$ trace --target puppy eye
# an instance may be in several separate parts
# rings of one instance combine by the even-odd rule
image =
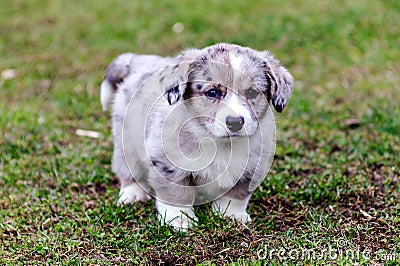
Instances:
[[[217,99],[221,98],[221,92],[215,88],[213,88],[205,92],[205,95],[210,98],[217,98]]]
[[[257,97],[259,93],[259,92],[251,88],[247,90],[246,93],[246,98],[251,99],[253,99]]]

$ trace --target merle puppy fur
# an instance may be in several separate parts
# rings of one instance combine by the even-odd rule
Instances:
[[[154,196],[160,220],[179,229],[186,229],[197,220],[192,206],[210,201],[214,211],[245,222],[251,220],[246,210],[250,196],[265,176],[272,160],[275,147],[274,135],[275,127],[270,104],[280,113],[284,110],[291,95],[293,79],[289,72],[267,51],[258,51],[236,45],[221,43],[200,50],[194,49],[187,50],[175,57],[161,57],[153,55],[122,54],[111,63],[101,86],[101,99],[104,110],[113,99],[112,119],[114,143],[113,170],[120,180],[119,204],[133,203],[150,199],[150,195]]]

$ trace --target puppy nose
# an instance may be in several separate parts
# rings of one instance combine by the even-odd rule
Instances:
[[[237,132],[238,131],[243,127],[244,123],[244,118],[242,116],[236,117],[228,116],[226,119],[226,124],[229,130],[233,132]]]

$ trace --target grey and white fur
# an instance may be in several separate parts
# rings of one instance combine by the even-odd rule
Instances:
[[[113,99],[112,122],[114,149],[112,168],[120,181],[119,204],[132,203],[150,199],[149,193],[154,196],[160,220],[177,228],[184,230],[197,221],[193,208],[194,205],[212,201],[213,210],[227,216],[246,222],[251,220],[246,210],[251,195],[264,178],[272,161],[275,145],[275,127],[270,104],[280,113],[284,110],[291,95],[293,79],[290,73],[267,51],[258,51],[232,44],[220,43],[200,50],[194,49],[187,50],[175,57],[161,57],[153,55],[122,54],[111,63],[101,86],[101,103],[105,111]]]

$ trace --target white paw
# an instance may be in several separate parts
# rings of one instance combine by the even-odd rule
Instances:
[[[192,207],[181,207],[170,205],[157,201],[156,204],[159,213],[158,216],[159,221],[164,225],[169,225],[180,231],[185,231],[189,228],[196,224],[198,220],[195,215]]]
[[[242,200],[233,199],[228,197],[223,197],[213,202],[212,206],[214,213],[222,215],[226,217],[234,218],[235,219],[242,222],[251,222],[251,220],[250,216],[246,211],[246,209],[249,198]]]
[[[136,183],[133,183],[121,189],[119,194],[118,205],[128,204],[132,204],[138,201],[140,201],[144,202],[152,198]]]
[[[214,213],[216,213],[218,215],[223,215],[221,216],[232,218],[245,223],[250,222],[251,222],[251,218],[249,214],[246,212],[235,212],[234,210],[230,209],[222,210],[214,208]]]
[[[243,213],[235,213],[230,215],[226,215],[226,216],[231,217],[237,220],[245,223],[250,222],[251,222],[251,218],[249,214],[245,212]]]

